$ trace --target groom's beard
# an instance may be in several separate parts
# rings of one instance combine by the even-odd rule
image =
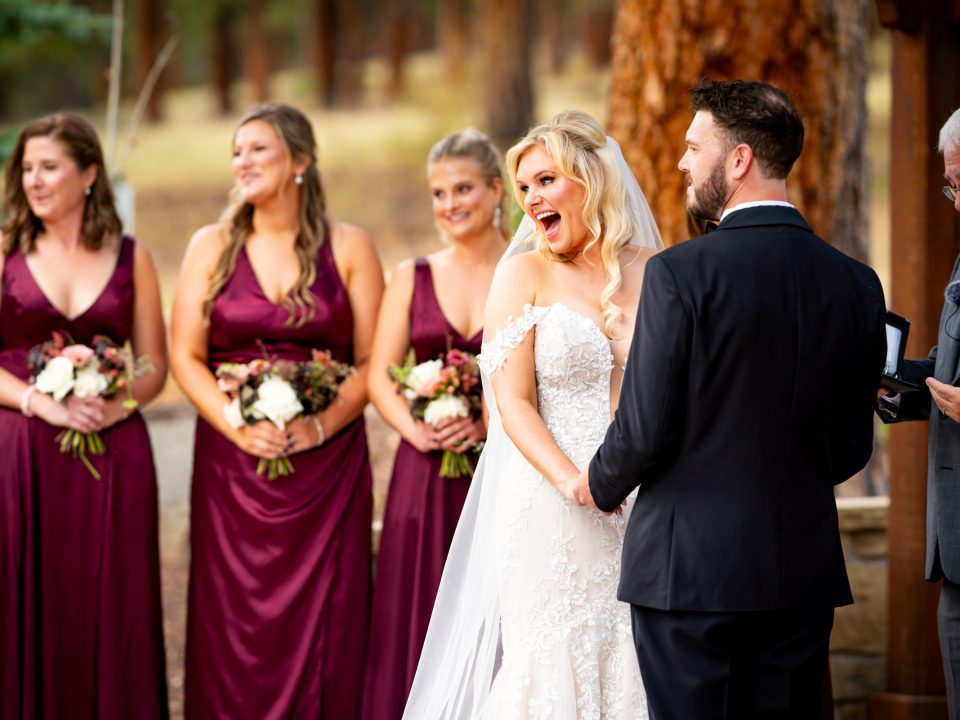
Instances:
[[[717,221],[729,196],[729,186],[726,180],[724,162],[721,160],[716,163],[706,181],[701,186],[691,185],[693,192],[693,199],[687,198],[687,210],[694,218],[710,221]]]

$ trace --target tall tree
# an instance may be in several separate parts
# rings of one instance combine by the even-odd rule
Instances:
[[[445,72],[449,81],[457,82],[463,79],[470,38],[469,33],[470,5],[469,0],[441,0],[437,5],[437,23],[438,42],[443,60]]]
[[[385,11],[382,16],[383,23],[384,41],[389,69],[389,75],[387,91],[389,95],[394,97],[400,94],[405,88],[405,62],[411,47],[415,28],[414,23],[414,10],[411,0],[386,0]]]
[[[219,0],[214,7],[210,23],[210,53],[211,73],[218,111],[222,116],[233,112],[234,106],[231,89],[236,76],[235,69],[239,54],[237,50],[233,19],[235,17],[236,3],[229,0]]]
[[[315,62],[319,102],[326,107],[351,104],[359,98],[361,90],[361,61],[364,54],[364,24],[360,6],[355,0],[314,0],[313,22],[315,39]]]
[[[555,74],[562,72],[565,57],[568,49],[566,33],[567,3],[556,0],[537,0],[537,14],[540,21],[538,24],[540,32],[539,41],[544,48],[544,53],[549,61],[550,71]]]
[[[267,102],[270,96],[269,83],[271,68],[269,43],[264,24],[267,0],[248,0],[247,7],[247,72],[252,88],[254,100],[259,103]]]
[[[484,108],[487,127],[492,137],[503,147],[513,144],[531,125],[534,99],[531,72],[531,53],[530,49],[533,0],[486,0],[480,19],[484,69]]]
[[[576,12],[580,43],[588,59],[597,67],[605,67],[610,63],[612,55],[611,40],[615,8],[613,0],[578,0]]]
[[[684,203],[686,182],[676,166],[684,150],[684,133],[691,119],[687,94],[705,75],[720,79],[755,78],[772,82],[790,94],[803,114],[806,133],[805,148],[787,186],[791,197],[819,235],[854,257],[866,257],[867,208],[864,153],[866,107],[868,0],[688,0],[683,3],[663,3],[658,0],[618,0],[609,119],[609,131],[622,142],[627,159],[643,186],[668,245],[689,236]]]
[[[145,84],[163,45],[164,39],[163,35],[164,27],[165,3],[157,0],[140,0],[137,9],[138,14],[137,33],[137,72],[140,88]],[[156,122],[162,119],[162,101],[168,82],[168,74],[164,72],[160,74],[148,98],[144,116],[150,122]]]

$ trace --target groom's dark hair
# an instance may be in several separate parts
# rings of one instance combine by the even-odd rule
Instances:
[[[694,111],[708,111],[726,136],[729,149],[742,143],[750,146],[763,176],[781,179],[786,178],[803,148],[804,128],[798,110],[784,91],[770,84],[758,81],[715,81],[705,77],[691,93],[691,104]]]

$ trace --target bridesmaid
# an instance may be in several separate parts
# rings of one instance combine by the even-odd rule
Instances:
[[[467,129],[438,141],[428,156],[427,173],[435,221],[448,246],[426,257],[405,260],[396,267],[380,311],[370,365],[369,390],[373,403],[401,437],[389,490],[378,559],[372,624],[365,679],[363,717],[369,720],[400,719],[415,673],[447,553],[469,486],[469,478],[440,478],[442,451],[462,442],[479,442],[487,436],[483,419],[462,419],[434,428],[412,418],[408,404],[396,390],[386,370],[390,364],[401,364],[409,348],[413,348],[417,362],[435,359],[451,347],[479,354],[484,306],[496,264],[507,247],[502,207],[503,191],[499,154],[491,140],[477,130]]]
[[[33,121],[22,130],[7,166],[0,288],[0,718],[166,718],[167,710],[159,573],[157,484],[150,443],[143,418],[121,406],[125,396],[110,399],[69,397],[62,403],[28,385],[27,353],[32,346],[50,340],[53,331],[65,332],[77,343],[90,344],[94,335],[104,334],[121,344],[130,339],[136,355],[147,355],[156,370],[136,380],[131,392],[142,407],[161,391],[166,375],[166,348],[156,272],[145,246],[122,234],[96,132],[84,119],[68,114],[55,114]],[[98,482],[78,459],[59,452],[55,438],[66,428],[100,432],[107,452],[90,458],[102,477]]]
[[[185,712],[189,718],[356,718],[359,712],[368,618],[370,531],[372,507],[371,476],[362,411],[365,405],[368,357],[383,284],[381,267],[372,241],[363,229],[327,220],[312,128],[304,114],[287,105],[260,105],[246,113],[233,138],[234,200],[219,223],[198,230],[184,256],[173,310],[171,366],[176,379],[198,411],[191,504],[191,561],[187,630]],[[281,359],[308,360],[312,349],[329,349],[336,359],[355,365],[357,372],[342,384],[338,400],[321,414],[289,423],[285,433],[266,421],[233,430],[224,417],[225,396],[218,388],[213,369],[222,362],[247,362],[268,353]],[[295,473],[272,481],[257,473],[258,459],[291,455]]]

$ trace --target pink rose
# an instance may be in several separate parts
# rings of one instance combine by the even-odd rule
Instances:
[[[62,355],[70,359],[76,369],[82,367],[94,356],[94,351],[90,348],[83,345],[75,344],[65,347],[62,352]]]

